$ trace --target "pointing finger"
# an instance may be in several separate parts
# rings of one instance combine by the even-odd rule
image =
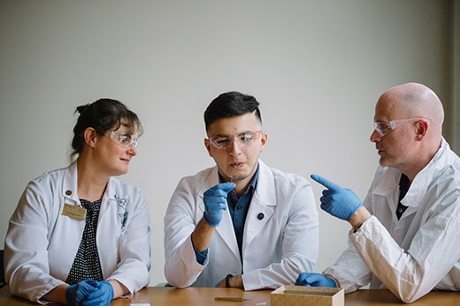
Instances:
[[[330,181],[325,178],[315,174],[312,174],[311,177],[313,180],[321,184],[327,188],[333,190],[337,190],[342,189],[342,187]]]
[[[214,186],[207,190],[206,193],[212,194],[213,193],[216,191],[223,191],[226,193],[227,193],[237,186],[235,185],[237,184],[230,182],[224,182],[226,183],[221,183]]]
[[[221,183],[217,185],[219,189],[220,189],[226,192],[227,193],[229,192],[236,187],[236,184],[232,182],[224,182],[226,183]]]

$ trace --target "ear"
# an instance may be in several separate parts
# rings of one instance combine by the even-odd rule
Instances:
[[[213,156],[211,152],[211,144],[208,138],[207,140],[205,137],[204,142],[204,144],[207,150],[210,157],[214,157]]]
[[[415,125],[416,131],[416,140],[420,141],[421,140],[424,138],[427,133],[429,126],[427,121],[423,120],[418,120]]]
[[[260,152],[263,152],[265,148],[265,146],[268,140],[268,135],[267,133],[263,133],[261,137],[261,147]]]
[[[90,127],[88,127],[84,132],[83,136],[86,144],[91,147],[95,147],[94,146],[97,140],[97,133],[94,128]]]

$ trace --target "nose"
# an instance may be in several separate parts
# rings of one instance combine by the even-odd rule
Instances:
[[[382,137],[379,132],[374,129],[370,136],[370,141],[375,143],[381,140]]]
[[[135,144],[131,144],[128,148],[128,149],[127,153],[132,156],[133,156],[133,157],[137,155],[137,148],[133,145]]]
[[[228,149],[229,154],[235,156],[241,154],[241,150],[240,145],[236,139],[232,139],[231,143]]]

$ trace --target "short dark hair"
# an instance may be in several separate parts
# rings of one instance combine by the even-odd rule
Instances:
[[[207,108],[204,113],[204,117],[206,132],[212,123],[220,119],[224,118],[228,118],[254,112],[261,123],[262,121],[260,111],[258,107],[259,103],[255,97],[235,91],[230,92],[222,93],[211,102]]]
[[[126,107],[124,104],[117,100],[103,98],[89,104],[78,106],[76,110],[80,115],[73,130],[74,135],[71,146],[73,150],[70,156],[71,159],[82,152],[84,143],[84,131],[89,127],[94,128],[97,134],[101,136],[105,134],[108,130],[113,129],[117,130],[121,125],[125,126],[129,129],[129,133],[135,133],[137,128],[139,136],[144,132],[140,121],[137,115]]]

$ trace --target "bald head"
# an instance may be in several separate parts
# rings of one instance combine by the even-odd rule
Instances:
[[[389,89],[383,94],[379,100],[379,102],[393,104],[389,107],[394,107],[394,113],[399,115],[402,118],[417,118],[419,117],[429,119],[433,127],[437,127],[441,129],[444,118],[444,113],[442,104],[440,100],[432,90],[426,86],[418,83],[406,83]]]

